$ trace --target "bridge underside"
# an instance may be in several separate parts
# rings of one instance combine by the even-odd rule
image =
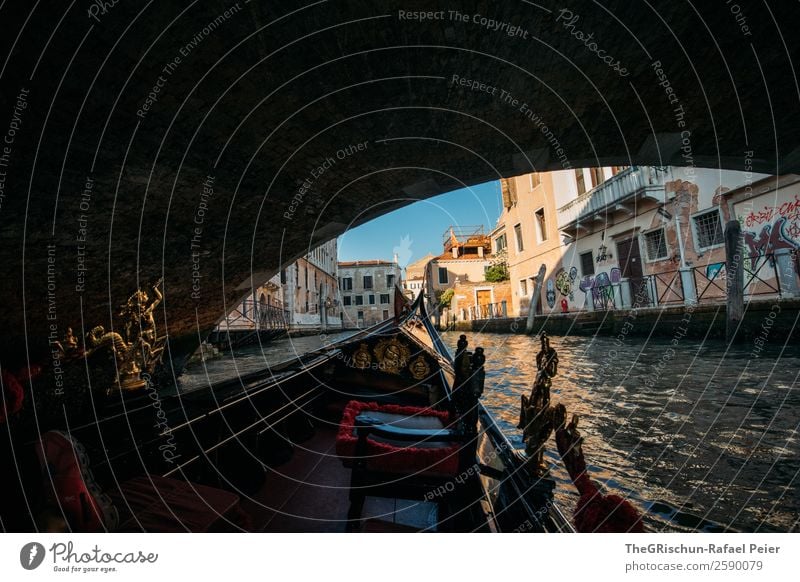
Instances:
[[[121,332],[120,308],[138,287],[147,290],[163,276],[164,299],[155,312],[158,333],[168,332],[173,357],[182,356],[251,288],[312,247],[389,210],[450,190],[524,172],[603,165],[691,165],[781,173],[797,171],[800,154],[800,94],[791,56],[800,54],[797,3],[754,6],[743,2],[737,14],[724,2],[667,5],[655,11],[645,3],[620,2],[615,6],[575,3],[567,12],[553,2],[462,2],[456,15],[450,5],[405,1],[296,4],[284,2],[157,3],[75,4],[65,14],[62,2],[5,5],[0,9],[2,176],[2,262],[6,270],[0,282],[3,364],[12,369],[33,361],[51,365],[49,336],[62,338],[68,326],[81,338],[97,324]],[[424,21],[413,12],[432,11]]]

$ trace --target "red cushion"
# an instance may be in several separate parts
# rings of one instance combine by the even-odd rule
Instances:
[[[459,471],[459,443],[441,443],[442,446],[430,447],[415,446],[413,441],[403,446],[368,438],[366,456],[368,470],[404,474],[418,474],[444,476],[453,476]],[[374,402],[350,401],[344,410],[337,437],[336,451],[346,464],[352,464],[358,440],[354,433],[355,418],[362,412],[371,411],[410,416],[424,415],[437,417],[446,427],[449,421],[449,413],[426,408],[386,404],[382,405]]]

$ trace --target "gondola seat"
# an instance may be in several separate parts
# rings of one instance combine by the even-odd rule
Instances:
[[[351,401],[344,409],[337,437],[336,452],[349,468],[361,462],[366,469],[389,473],[434,475],[439,476],[451,476],[457,473],[459,465],[459,453],[461,446],[455,432],[446,428],[449,422],[449,413],[428,408],[355,401]],[[363,442],[359,451],[359,440]]]
[[[454,428],[449,413],[428,408],[351,401],[344,410],[337,437],[336,450],[345,465],[353,470],[351,474],[349,524],[352,529],[360,519],[365,498],[369,496],[405,499],[424,499],[444,482],[453,480],[459,474],[464,456],[464,444],[468,439]]]

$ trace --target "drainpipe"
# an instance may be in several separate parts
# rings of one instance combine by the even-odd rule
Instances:
[[[681,270],[686,269],[685,254],[684,243],[682,238],[680,222],[680,217],[679,212],[676,212],[675,219],[676,231],[679,247],[680,266]]]
[[[675,218],[676,234],[678,241],[679,248],[680,266],[679,273],[684,296],[684,303],[688,305],[693,305],[697,303],[696,292],[694,281],[692,274],[692,269],[687,267],[685,259],[685,253],[684,242],[682,237],[680,221],[680,213],[676,208]]]

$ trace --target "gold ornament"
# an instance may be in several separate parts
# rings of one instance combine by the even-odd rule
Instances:
[[[409,366],[409,370],[413,378],[417,380],[422,380],[428,376],[430,372],[430,368],[427,362],[423,356],[419,354],[412,362]]]
[[[397,374],[406,366],[410,357],[410,348],[396,337],[391,339],[384,339],[379,342],[374,349],[375,354],[379,364],[379,369],[385,372]]]
[[[353,355],[353,363],[356,368],[361,369],[366,369],[370,367],[372,359],[368,348],[366,343],[361,343],[359,348]]]

